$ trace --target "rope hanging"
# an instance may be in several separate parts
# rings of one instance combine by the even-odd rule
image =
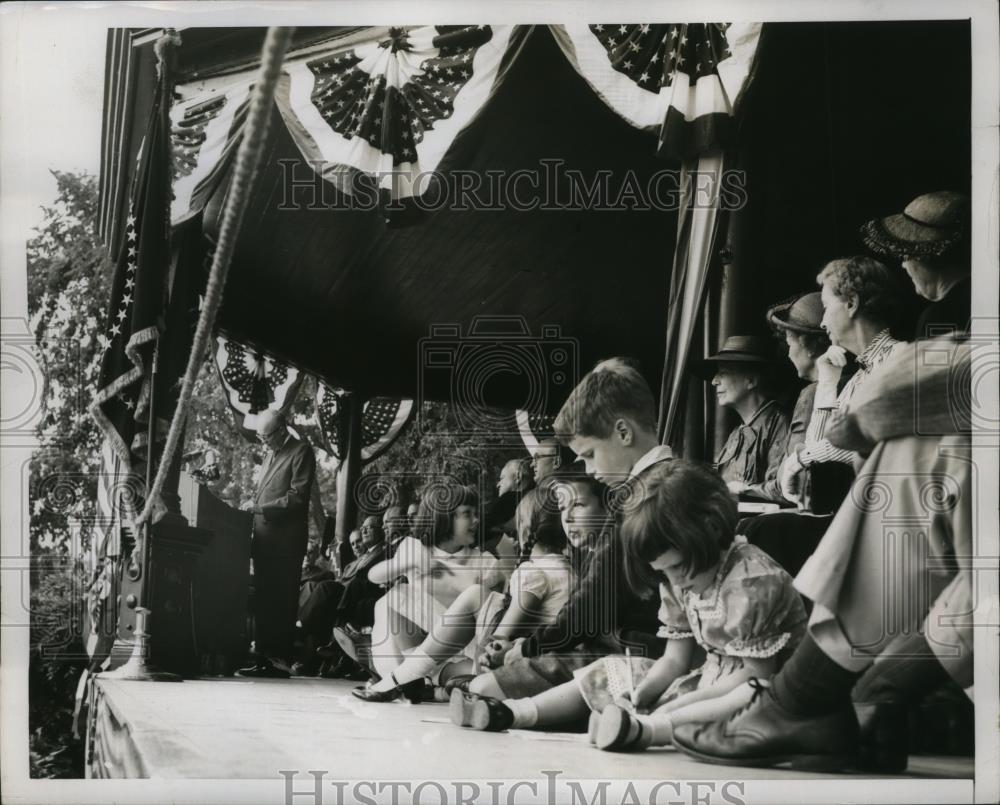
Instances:
[[[173,456],[177,449],[186,419],[195,381],[208,345],[219,308],[236,241],[261,158],[269,124],[275,89],[294,27],[270,27],[263,46],[260,71],[255,84],[244,135],[237,154],[232,184],[226,202],[214,257],[198,322],[177,405],[154,482],[146,497],[144,509],[135,521],[137,528],[150,520],[155,501],[160,497]]]

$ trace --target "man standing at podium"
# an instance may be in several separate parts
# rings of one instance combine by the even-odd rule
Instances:
[[[300,572],[308,541],[309,498],[315,475],[315,456],[308,442],[294,437],[288,432],[284,417],[279,413],[270,411],[261,415],[257,431],[258,438],[268,449],[261,471],[257,494],[250,509],[254,515],[251,551],[254,569],[254,614],[255,664],[236,672],[241,676],[272,678],[288,678],[289,672],[275,665],[275,659],[287,664],[292,655],[294,631],[297,614]]]

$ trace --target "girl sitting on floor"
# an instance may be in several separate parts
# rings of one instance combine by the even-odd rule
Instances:
[[[472,693],[503,699],[530,697],[573,680],[575,672],[603,656],[630,651],[656,656],[662,653],[665,641],[655,635],[658,626],[656,601],[640,599],[625,578],[623,550],[614,527],[614,520],[605,507],[608,489],[593,477],[581,472],[550,477],[551,487],[556,498],[578,580],[567,602],[551,625],[538,626],[528,637],[512,641],[496,638],[487,646],[486,661],[493,670],[478,677],[467,686]]]
[[[370,582],[383,585],[405,578],[405,583],[397,583],[376,603],[372,640],[372,660],[381,678],[391,679],[391,674],[403,661],[405,652],[420,645],[433,626],[464,591],[474,587],[478,597],[503,584],[496,557],[478,549],[478,495],[473,488],[451,484],[426,490],[414,520],[413,536],[402,539],[393,557],[372,567],[368,575]],[[370,688],[361,688],[353,692],[361,698],[369,699]],[[391,685],[392,690],[386,700],[408,693]]]
[[[805,633],[805,609],[789,575],[764,553],[733,534],[737,520],[736,502],[719,476],[706,467],[678,459],[651,468],[642,501],[623,517],[622,536],[630,582],[651,592],[658,581],[661,595],[661,635],[668,640],[661,658],[606,656],[577,672],[573,681],[530,698],[500,701],[469,694],[452,698],[452,718],[458,723],[480,729],[547,728],[571,722],[591,710],[591,739],[602,749],[640,748],[670,743],[673,727],[684,722],[721,719],[750,701],[758,680],[772,676]],[[691,668],[696,645],[705,650],[706,660],[700,667]]]
[[[563,551],[567,544],[558,513],[552,506],[542,505],[543,491],[534,489],[520,502],[517,513],[523,558],[510,578],[510,603],[493,632],[494,636],[509,639],[531,630],[540,624],[552,622],[568,598],[573,572]],[[429,635],[403,662],[379,682],[358,691],[355,695],[368,701],[392,701],[409,685],[432,676],[451,658],[465,650],[473,655],[478,648],[478,641],[474,641],[477,630],[492,602],[503,597],[479,585],[472,585],[459,594],[433,626]],[[454,681],[471,677],[473,659],[467,659],[447,664],[443,670]]]

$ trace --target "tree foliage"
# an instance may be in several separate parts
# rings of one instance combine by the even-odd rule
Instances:
[[[95,178],[85,174],[56,172],[57,196],[37,233],[28,244],[28,287],[30,322],[37,344],[37,358],[44,377],[42,412],[37,431],[40,447],[32,460],[29,497],[32,562],[29,716],[32,775],[39,776],[81,776],[82,749],[70,736],[75,687],[85,661],[79,614],[86,577],[80,558],[88,552],[87,526],[95,512],[102,434],[88,411],[97,385],[102,350],[96,336],[103,328],[113,268],[95,231],[97,190]],[[425,482],[444,476],[490,491],[505,460],[526,453],[513,435],[513,419],[496,412],[474,438],[461,433],[466,427],[451,405],[427,402],[393,446],[363,469],[365,477],[384,477],[395,490],[395,497],[365,501],[359,516],[413,500]],[[200,369],[188,415],[185,450],[211,446],[219,455],[221,477],[210,487],[222,499],[235,507],[252,497],[263,452],[260,445],[246,438],[233,419],[213,361],[208,358]],[[290,420],[296,430],[316,447],[321,500],[328,515],[336,510],[336,460],[327,452],[315,417],[316,379],[306,377],[292,408]]]

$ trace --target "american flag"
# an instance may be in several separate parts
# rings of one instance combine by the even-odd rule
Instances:
[[[111,448],[126,465],[145,447],[147,417],[150,395],[150,375],[154,350],[162,332],[170,254],[168,208],[170,181],[167,148],[168,119],[161,93],[157,92],[139,155],[122,244],[119,249],[107,315],[98,338],[103,347],[97,392],[90,409]]]

